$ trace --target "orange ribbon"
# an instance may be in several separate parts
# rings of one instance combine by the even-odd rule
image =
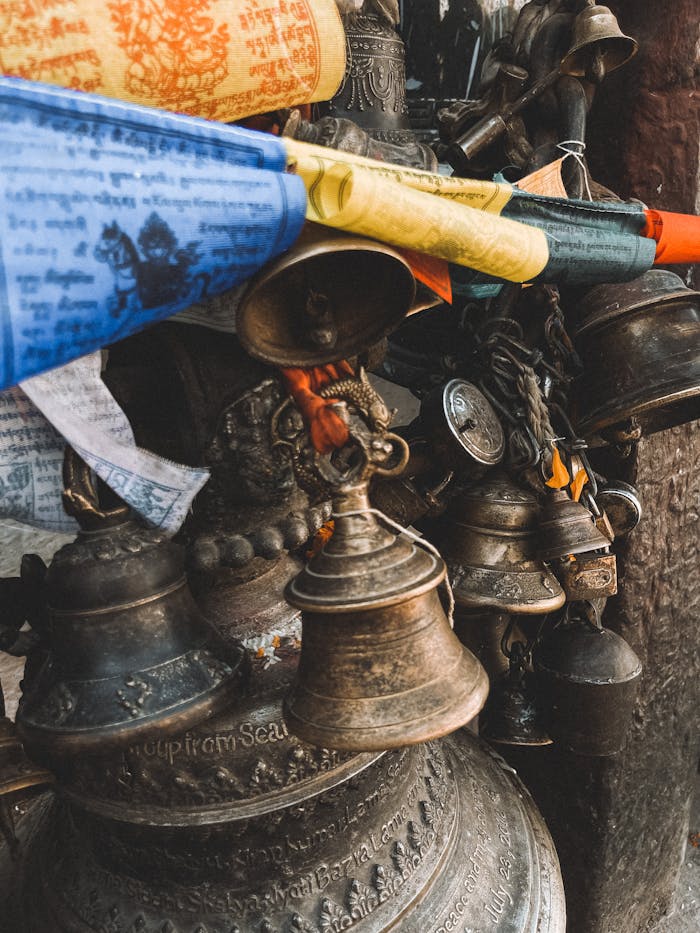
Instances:
[[[642,234],[648,238],[655,239],[657,243],[654,264],[672,264],[695,263],[700,261],[700,217],[696,216],[648,209],[644,211],[647,219]]]
[[[342,419],[331,407],[340,400],[323,398],[318,393],[325,386],[340,379],[355,375],[348,361],[342,360],[336,363],[304,369],[298,368],[286,368],[281,370],[287,388],[301,412],[309,431],[312,444],[319,453],[326,454],[344,446],[349,440],[348,428]]]

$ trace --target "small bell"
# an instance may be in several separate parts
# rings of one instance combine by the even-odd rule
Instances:
[[[66,509],[78,519],[82,529],[75,542],[63,547],[55,556],[45,576],[48,622],[46,658],[26,678],[17,717],[18,732],[31,754],[40,756],[101,750],[110,745],[129,744],[151,734],[189,727],[222,708],[239,688],[244,667],[244,648],[224,644],[198,611],[187,585],[182,549],[157,531],[138,526],[122,502],[108,511],[100,508],[87,466],[68,448],[64,469],[67,489],[63,496]]]
[[[519,487],[504,473],[492,473],[483,483],[468,490],[450,504],[448,515],[435,529],[434,536],[448,564],[456,604],[463,609],[488,609],[508,613],[542,614],[560,608],[565,602],[564,593],[556,578],[537,556],[537,522],[539,506],[534,495]]]
[[[485,706],[479,718],[479,735],[491,743],[510,745],[541,746],[553,744],[545,729],[537,701],[536,681],[533,674],[527,670],[527,647],[523,642],[514,641],[507,650],[509,661],[509,670],[496,681],[491,690]]]
[[[244,348],[254,357],[272,365],[286,367],[310,367],[353,357],[381,339],[398,326],[413,304],[416,288],[414,276],[407,262],[392,248],[370,239],[329,231],[312,224],[307,224],[296,244],[277,261],[268,265],[251,282],[238,305],[236,323],[237,335]]]
[[[302,611],[302,647],[296,682],[285,702],[285,718],[291,731],[311,744],[330,748],[373,751],[419,743],[447,734],[470,721],[482,708],[488,689],[488,677],[478,660],[461,645],[449,626],[437,589],[447,573],[441,558],[404,535],[398,536],[383,526],[370,508],[366,482],[346,486],[334,495],[334,535],[286,589],[286,600]]]
[[[640,660],[626,641],[614,632],[601,627],[597,611],[592,604],[577,603],[573,611],[568,611],[565,619],[538,643],[532,653],[539,684],[547,700],[547,728],[554,741],[571,751],[587,756],[605,756],[615,754],[623,747],[630,724],[642,667]]]
[[[621,32],[617,19],[607,6],[590,4],[578,14],[574,23],[572,41],[570,48],[560,65],[560,73],[580,77],[588,75],[592,65],[592,59],[597,55],[600,60],[599,67],[603,75],[612,72],[624,64],[636,54],[638,47],[637,41]]]
[[[580,503],[572,500],[564,489],[548,489],[547,498],[540,520],[540,538],[539,555],[542,560],[548,561],[597,550],[610,548],[610,540],[596,527],[593,514]]]

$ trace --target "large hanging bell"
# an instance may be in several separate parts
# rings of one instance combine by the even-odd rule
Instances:
[[[484,482],[469,489],[451,502],[448,514],[435,529],[433,536],[447,562],[457,607],[470,610],[489,609],[506,613],[541,614],[560,608],[565,602],[564,592],[554,575],[537,556],[537,526],[539,506],[535,496],[517,485],[503,472],[492,472]]]
[[[600,5],[588,5],[575,18],[571,45],[560,65],[560,73],[580,77],[587,74],[592,56],[597,53],[601,56],[604,73],[610,73],[624,64],[636,54],[638,47],[637,41],[622,32],[615,16],[608,7]]]
[[[580,321],[574,337],[584,368],[584,374],[578,381],[576,402],[578,431],[586,438],[632,419],[636,420],[645,435],[700,418],[700,292],[688,288],[679,276],[666,270],[653,269],[632,282],[597,286],[590,290],[579,305]]]
[[[47,572],[45,582],[48,611],[48,642],[45,660],[25,680],[16,723],[29,752],[41,758],[92,751],[116,744],[127,744],[148,735],[189,727],[223,707],[240,685],[244,648],[224,644],[198,611],[186,583],[183,550],[160,533],[137,524],[124,504],[101,511],[86,466],[81,462],[64,499],[83,527],[76,540],[57,552]],[[69,455],[65,463],[76,470],[76,461]]]
[[[370,239],[329,231],[308,223],[295,246],[274,263],[269,264],[252,280],[237,309],[236,328],[240,342],[252,356],[272,365],[287,367],[310,367],[353,357],[381,339],[398,326],[413,304],[416,288],[413,274],[407,262],[392,248]]]
[[[610,540],[597,528],[593,514],[580,503],[572,500],[564,489],[550,489],[547,493],[547,499],[540,519],[540,538],[539,555],[542,560],[550,561],[573,555],[609,548]]]
[[[631,721],[642,665],[637,655],[622,637],[602,627],[592,603],[582,614],[580,609],[586,604],[568,604],[575,607],[574,611],[536,645],[533,654],[534,665],[545,700],[544,707],[547,711],[547,728],[553,739],[570,751],[589,756],[608,756],[620,751],[624,745]]]
[[[437,590],[446,575],[445,565],[437,555],[382,526],[371,510],[364,483],[343,488],[334,499],[335,525],[333,536],[286,589],[286,599],[302,611],[302,646],[296,682],[285,704],[285,717],[291,731],[308,742],[330,748],[371,751],[410,745],[446,734],[469,722],[483,706],[488,690],[488,677],[478,660],[462,646],[451,630]]]

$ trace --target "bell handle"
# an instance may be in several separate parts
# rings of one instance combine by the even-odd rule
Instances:
[[[563,621],[568,624],[577,621],[581,621],[585,623],[593,630],[597,632],[603,631],[600,609],[596,604],[588,600],[581,600],[567,603]]]
[[[89,466],[71,446],[67,445],[64,452],[63,469],[63,479],[64,487],[62,498],[64,510],[77,520],[83,531],[94,531],[124,523],[130,515],[130,507],[113,493],[116,504],[110,508],[100,504],[100,497]]]
[[[404,438],[397,434],[390,432],[383,435],[382,442],[391,444],[394,448],[394,450],[399,452],[399,457],[397,461],[393,466],[387,467],[373,461],[372,466],[372,471],[374,475],[386,478],[397,477],[403,473],[408,463],[410,456],[410,449],[408,444]]]

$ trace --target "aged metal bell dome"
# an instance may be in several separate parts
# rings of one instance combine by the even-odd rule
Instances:
[[[208,617],[225,618],[231,631],[250,645],[253,672],[247,686],[230,709],[189,730],[140,741],[119,753],[68,759],[59,775],[63,795],[29,851],[23,898],[12,918],[17,933],[151,933],[231,933],[328,933],[350,929],[363,933],[441,933],[457,924],[504,933],[565,933],[564,899],[556,854],[542,819],[512,770],[466,730],[442,740],[379,754],[349,754],[311,746],[291,736],[282,719],[282,702],[298,660],[298,617],[273,608],[274,622],[248,619],[238,626],[228,588],[211,591],[202,606]],[[268,608],[277,605],[282,575],[268,576],[259,591],[267,590]],[[260,656],[256,643],[276,632],[274,658]]]
[[[564,933],[565,917],[562,884],[553,844],[536,809],[514,773],[472,736],[461,731],[444,740],[378,754],[355,754],[311,746],[291,734],[283,719],[282,705],[299,661],[300,614],[283,601],[283,590],[299,564],[286,553],[269,560],[256,553],[245,566],[203,561],[207,534],[225,559],[227,535],[236,529],[223,524],[219,498],[239,474],[254,483],[253,465],[261,462],[257,419],[241,447],[222,442],[208,448],[221,487],[194,516],[191,555],[198,554],[198,590],[201,611],[232,644],[245,644],[252,673],[226,709],[190,728],[135,739],[131,746],[61,759],[57,775],[61,793],[53,811],[24,850],[23,885],[7,919],[14,933],[333,933],[349,929],[362,933],[442,933],[461,924],[502,933]],[[297,500],[289,489],[287,500],[258,508],[258,523],[268,524]],[[236,415],[251,386],[224,408],[236,423],[235,437],[242,440],[246,419]],[[233,514],[247,532],[246,512],[225,508],[227,519]],[[210,405],[221,406],[221,394],[207,393]]]
[[[580,604],[568,604],[574,607],[559,626],[550,631],[535,648],[534,661],[539,682],[544,698],[543,708],[547,710],[548,730],[554,740],[571,751],[590,756],[604,756],[616,754],[624,745],[631,720],[642,668],[639,658],[627,642],[615,632],[601,627],[597,612],[590,605],[587,609]]]
[[[451,630],[437,590],[447,571],[440,557],[382,525],[369,505],[366,482],[340,490],[334,498],[335,529],[332,537],[286,589],[287,600],[303,612],[302,648],[297,679],[285,706],[285,717],[292,730],[307,741],[343,749],[378,750],[406,745],[443,735],[470,721],[483,705],[488,689],[488,678],[480,663],[458,640]]]
[[[579,380],[575,401],[578,414],[577,430],[586,437],[594,436],[634,419],[645,435],[700,418],[700,293],[687,287],[678,274],[654,268],[632,282],[597,286],[586,293],[579,306],[579,323],[573,336],[584,367],[584,374]]]
[[[313,224],[307,224],[296,244],[275,262],[267,265],[251,282],[241,300],[236,317],[237,335],[244,348],[254,357],[272,365],[309,367],[341,359],[352,358],[396,328],[409,311],[415,296],[415,280],[407,261],[390,247],[370,239],[328,230]]]
[[[88,469],[71,451],[66,458],[68,481],[64,500],[83,526],[76,540],[57,552],[46,574],[47,642],[43,663],[31,663],[32,673],[25,676],[24,690],[17,715],[18,732],[29,750],[41,757],[82,753],[112,744],[126,744],[162,731],[187,728],[225,706],[240,686],[245,656],[242,647],[224,643],[197,609],[184,576],[184,551],[157,531],[141,527],[122,503],[108,510],[99,507]]]
[[[608,7],[591,3],[580,12],[574,21],[573,34],[570,48],[560,65],[560,72],[565,75],[580,76],[586,75],[591,55],[596,51],[600,54],[605,74],[610,73],[623,65],[636,54],[638,47],[636,40],[622,32],[615,16]]]
[[[479,484],[469,489],[452,501],[447,514],[431,532],[431,536],[444,555],[448,565],[457,606],[468,610],[485,609],[508,613],[540,614],[559,608],[564,604],[564,593],[555,577],[537,555],[537,544],[539,505],[534,495],[514,483],[505,473],[493,471]]]

